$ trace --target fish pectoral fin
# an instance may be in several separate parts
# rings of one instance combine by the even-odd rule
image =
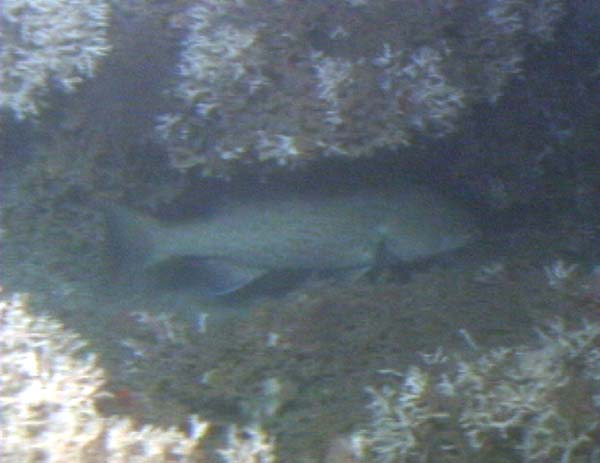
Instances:
[[[371,272],[373,268],[370,266],[366,266],[362,267],[357,268],[340,270],[336,272],[337,276],[337,280],[350,284],[356,283],[357,281],[361,280]]]
[[[207,282],[211,294],[216,296],[230,294],[250,284],[267,273],[265,269],[250,267],[214,259],[210,259],[205,261],[206,268],[208,273]]]
[[[389,253],[386,247],[385,241],[381,240],[377,245],[373,253],[372,264],[344,270],[338,271],[339,278],[349,283],[355,283],[355,282],[365,278],[372,279],[376,278],[384,268],[388,267],[393,261],[392,257]]]

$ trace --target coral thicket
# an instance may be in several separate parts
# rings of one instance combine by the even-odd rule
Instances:
[[[472,361],[460,356],[447,356],[440,350],[433,354],[423,356],[424,367],[413,366],[402,372],[382,371],[397,385],[388,384],[380,388],[368,388],[372,421],[355,437],[362,439],[369,457],[365,460],[382,463],[451,461],[458,456],[460,461],[512,461],[538,463],[550,461],[575,462],[582,456],[590,458],[598,452],[597,434],[600,427],[598,412],[600,405],[600,329],[599,323],[585,322],[581,328],[569,329],[560,319],[539,332],[539,345],[535,347],[496,348],[482,354]]]
[[[219,1],[200,2],[187,11],[187,37],[182,41],[176,81],[170,92],[173,110],[159,117],[158,130],[165,142],[174,166],[183,170],[200,164],[207,174],[223,172],[228,164],[264,162],[279,165],[295,165],[307,159],[324,156],[369,156],[382,149],[411,144],[416,136],[440,137],[456,130],[461,115],[476,102],[498,100],[509,77],[520,73],[526,46],[552,38],[555,23],[562,15],[562,3],[558,0],[527,2],[512,0],[451,2],[438,0],[427,2],[427,7],[415,1],[372,0],[363,2],[317,1],[298,2],[291,0],[270,2],[268,8],[260,1]]]
[[[82,355],[84,342],[75,334],[64,329],[60,323],[44,316],[35,316],[29,313],[24,297],[15,296],[0,301],[0,461],[8,463],[56,463],[79,462],[83,463],[136,462],[188,462],[199,461],[195,451],[197,435],[188,436],[175,428],[161,429],[150,426],[138,427],[130,420],[122,418],[107,418],[100,415],[95,405],[98,398],[108,394],[103,391],[104,373],[97,365],[93,355]],[[192,420],[192,435],[203,428],[197,421]]]
[[[42,1],[26,0],[3,0],[0,11],[0,107],[11,111],[18,120],[38,114],[43,106],[49,89],[57,89],[67,93],[72,92],[83,79],[92,77],[95,73],[98,60],[110,50],[107,34],[110,8],[106,0],[46,0]]]

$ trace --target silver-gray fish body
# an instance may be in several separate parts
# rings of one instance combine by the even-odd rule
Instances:
[[[227,269],[234,276],[221,292],[229,292],[245,285],[266,272],[286,269],[351,270],[367,269],[374,266],[378,258],[384,255],[386,262],[412,261],[460,248],[478,236],[478,230],[474,220],[463,208],[422,186],[411,186],[399,192],[363,191],[348,195],[342,195],[280,198],[228,203],[207,219],[181,224],[163,224],[153,219],[130,213],[120,213],[120,228],[133,240],[144,243],[142,267],[147,268],[171,258],[181,256],[195,256],[209,265]]]

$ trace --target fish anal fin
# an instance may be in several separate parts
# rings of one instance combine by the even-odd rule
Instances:
[[[207,286],[211,294],[217,296],[230,294],[250,284],[254,281],[265,275],[267,271],[259,268],[251,267],[214,259],[208,259],[204,262],[207,272]]]

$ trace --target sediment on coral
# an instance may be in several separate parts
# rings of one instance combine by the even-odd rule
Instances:
[[[107,34],[110,10],[109,4],[104,0],[56,0],[52,1],[4,0],[0,9],[0,99],[0,108],[8,110],[19,120],[38,115],[44,106],[49,89],[55,89],[68,93],[73,92],[84,79],[92,77],[95,73],[98,62],[110,49]]]
[[[169,150],[172,166],[184,170],[200,165],[206,174],[224,175],[237,164],[297,165],[309,159],[327,156],[369,156],[382,149],[410,145],[416,137],[442,137],[457,130],[462,115],[476,102],[498,100],[509,78],[520,73],[525,49],[529,44],[549,40],[562,13],[562,2],[557,0],[529,3],[511,0],[455,2],[431,1],[426,9],[416,2],[382,0],[362,2],[315,1],[303,2],[285,1],[273,2],[267,10],[262,2],[206,1],[189,9],[187,35],[181,45],[178,73],[171,91],[172,109],[158,118],[157,131]]]
[[[49,317],[30,314],[25,296],[15,295],[0,299],[0,433],[2,440],[0,447],[0,460],[7,463],[77,462],[85,463],[134,461],[139,462],[201,462],[197,446],[200,435],[205,426],[195,418],[191,418],[189,436],[175,428],[163,429],[148,425],[141,427],[126,418],[104,417],[97,411],[96,400],[109,394],[103,390],[106,375],[97,365],[94,355],[81,353],[86,345],[79,336],[64,329],[62,325]]]
[[[600,324],[585,320],[580,328],[567,327],[563,321],[557,320],[538,332],[539,340],[537,347],[528,346],[493,349],[484,353],[476,352],[475,359],[449,355],[440,350],[430,355],[423,355],[423,365],[411,367],[401,372],[390,370],[382,371],[389,379],[385,387],[369,387],[371,422],[354,436],[362,441],[365,461],[376,461],[381,463],[406,462],[432,462],[458,457],[462,461],[497,459],[530,463],[556,461],[567,463],[581,461],[598,454],[600,447],[598,440],[600,397]]]
[[[231,426],[228,431],[226,447],[218,450],[217,453],[224,463],[275,463],[274,440],[267,435],[257,424],[240,429],[236,426]]]

